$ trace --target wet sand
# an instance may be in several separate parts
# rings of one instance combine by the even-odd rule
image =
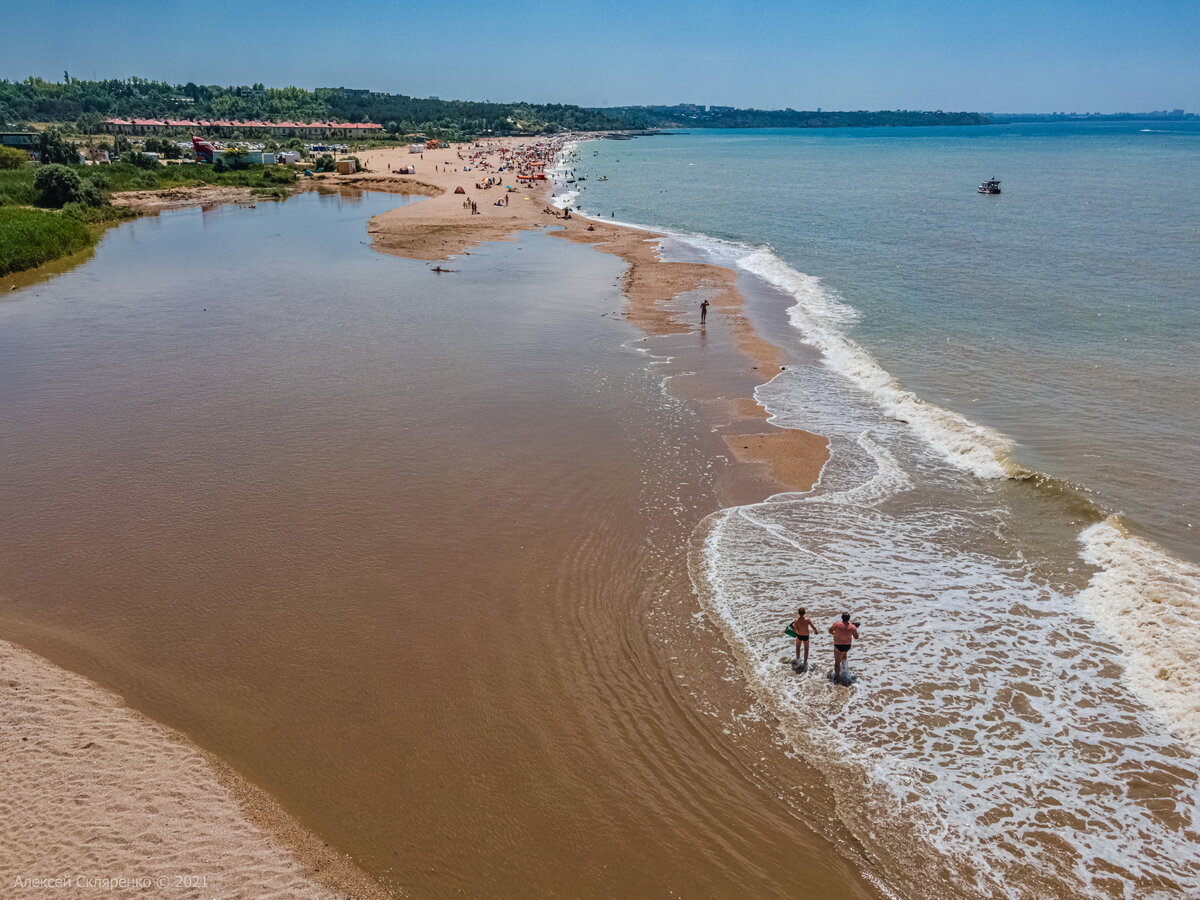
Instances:
[[[633,323],[674,354],[672,390],[699,406],[690,412],[627,373],[626,392],[595,411],[595,371],[553,402],[536,394],[578,360],[521,374],[522,391],[477,407],[487,444],[437,425],[448,410],[444,396],[416,441],[411,416],[365,434],[358,422],[313,459],[312,434],[336,435],[346,403],[378,413],[392,403],[355,376],[344,386],[304,378],[288,389],[286,370],[250,391],[251,411],[228,409],[207,393],[191,397],[217,434],[235,434],[280,404],[309,408],[304,431],[271,429],[249,461],[290,460],[287,479],[228,455],[235,445],[201,441],[163,483],[153,460],[118,462],[121,438],[98,424],[102,461],[74,457],[67,488],[23,522],[26,539],[2,561],[19,567],[0,608],[8,634],[118,690],[138,709],[183,730],[279,798],[286,810],[395,890],[439,897],[454,892],[586,896],[676,891],[688,896],[873,894],[849,862],[807,829],[776,792],[778,783],[819,784],[800,762],[746,755],[745,746],[774,746],[770,727],[755,722],[753,698],[727,678],[726,650],[718,632],[698,619],[685,564],[692,528],[719,501],[811,486],[826,456],[823,437],[769,428],[746,392],[782,357],[749,329],[727,269],[658,261],[654,237],[630,230],[528,217],[526,231],[568,224],[559,234],[619,256],[628,265],[596,268],[575,254],[556,261],[558,281],[518,260],[521,251],[557,258],[542,238],[486,246],[512,223],[459,224],[417,249],[385,230],[416,204],[371,219],[375,248],[424,260],[476,248],[454,265],[466,284],[437,280],[438,301],[468,303],[519,271],[555,299],[540,315],[570,315],[566,333],[606,349],[589,364],[610,367],[611,324],[581,330],[576,306]],[[489,382],[486,367],[462,363],[458,326],[446,332],[453,368],[425,352],[420,388]],[[541,332],[492,346],[507,378],[546,348]],[[209,521],[225,477],[250,488],[246,502],[219,514],[220,530],[179,529],[180,523]],[[147,627],[164,630],[172,653],[139,649],[136,635]],[[231,598],[247,598],[233,634],[219,632]],[[701,295],[714,303],[704,333],[688,322]],[[465,320],[473,327],[504,328],[477,305]],[[62,529],[63,502],[85,507],[84,520]],[[726,746],[720,728],[739,720],[743,749]],[[394,347],[375,347],[365,331],[369,359],[386,366]],[[196,559],[212,561],[220,576],[198,585]],[[321,354],[319,335],[298,332],[289,338]],[[114,534],[105,502],[121,508],[124,533]],[[231,383],[253,377],[244,360],[232,361]],[[626,296],[596,290],[608,276],[620,281]],[[169,428],[151,432],[151,446],[176,440]],[[470,553],[454,550],[469,521]],[[196,422],[184,416],[178,434],[193,437]],[[209,463],[233,466],[214,482]],[[797,858],[806,861],[803,884],[794,882]],[[311,498],[299,506],[291,499],[300,485]],[[62,572],[46,560],[75,558]],[[206,635],[194,651],[185,634]],[[683,644],[673,633],[692,622]]]

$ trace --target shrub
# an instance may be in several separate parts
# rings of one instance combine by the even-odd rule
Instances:
[[[122,155],[120,161],[141,169],[157,169],[159,165],[156,159],[144,153],[134,151]]]
[[[120,207],[105,203],[97,206],[89,206],[77,203],[67,203],[61,210],[61,214],[88,224],[101,224],[115,222],[136,217],[138,213],[127,207]]]
[[[292,193],[285,187],[278,185],[274,186],[269,186],[252,188],[251,193],[255,196],[262,199],[279,200],[285,199]]]
[[[30,161],[28,154],[14,147],[0,146],[0,169],[8,170],[21,168],[29,165]]]
[[[165,138],[149,137],[144,142],[145,151],[159,154],[160,158],[165,159],[177,159],[181,157],[182,151],[176,142]]]
[[[295,171],[289,166],[268,166],[264,168],[262,176],[264,183],[289,184],[294,183],[297,177]]]
[[[77,252],[91,246],[95,239],[88,227],[77,219],[50,211],[22,208],[0,208],[0,276],[13,272],[35,267],[56,258]]]
[[[40,204],[49,207],[60,207],[69,202],[84,202],[84,185],[78,174],[72,168],[59,164],[45,164],[39,167],[35,177],[35,185],[38,191]]]
[[[60,129],[52,127],[42,132],[39,137],[39,147],[41,163],[46,164],[70,165],[79,163],[79,154],[75,146],[64,139]]]
[[[75,169],[65,166],[52,164],[40,166],[36,173],[34,181],[40,205],[50,207],[60,207],[68,203],[78,203],[90,206],[97,206],[105,202],[100,188],[92,180],[81,178]]]
[[[108,189],[111,184],[111,178],[108,171],[108,166],[94,166],[87,169],[83,178],[92,183],[98,188],[104,190]]]

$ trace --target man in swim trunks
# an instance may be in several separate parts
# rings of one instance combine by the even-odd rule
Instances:
[[[850,623],[850,613],[843,613],[839,622],[835,622],[829,629],[829,633],[833,636],[834,646],[834,681],[840,680],[842,667],[851,648],[853,640],[858,637],[857,623]]]
[[[803,664],[806,668],[808,663],[810,634],[815,630],[815,624],[812,619],[806,617],[806,608],[799,608],[797,617],[790,625],[791,633],[796,637],[796,661],[799,661],[803,649]]]

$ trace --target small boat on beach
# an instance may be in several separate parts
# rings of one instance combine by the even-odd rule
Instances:
[[[1000,181],[993,178],[980,184],[977,191],[982,194],[1001,194]]]

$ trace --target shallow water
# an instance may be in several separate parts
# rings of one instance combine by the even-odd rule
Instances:
[[[300,819],[387,884],[419,896],[873,895],[854,858],[839,856],[779,795],[781,779],[820,794],[820,775],[779,756],[692,594],[685,564],[690,535],[715,502],[721,466],[708,420],[662,390],[667,367],[620,318],[617,259],[539,234],[476,249],[439,277],[424,264],[382,256],[369,249],[366,219],[405,200],[393,196],[304,194],[281,204],[174,211],[112,229],[88,264],[10,295],[0,308],[0,632],[121,692],[133,706],[187,733],[273,793]],[[728,336],[713,328],[707,338],[678,337],[678,365],[735,366]]]

